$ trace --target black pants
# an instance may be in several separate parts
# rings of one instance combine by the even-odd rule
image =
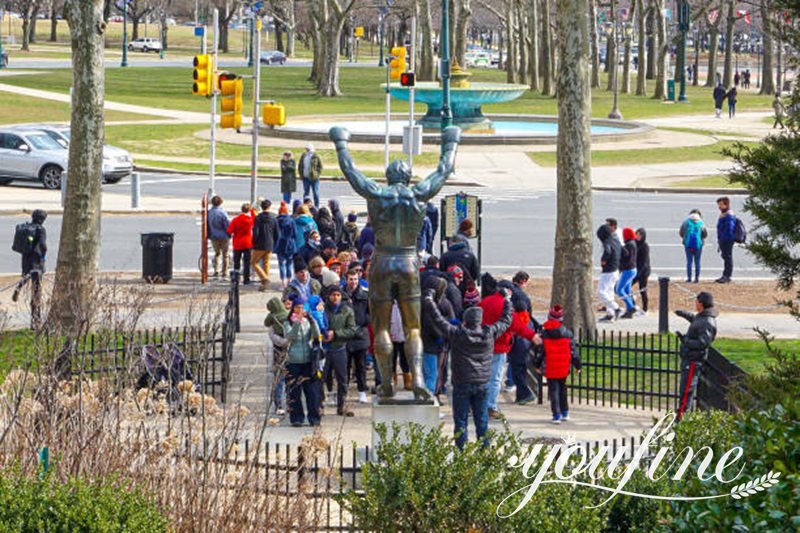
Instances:
[[[349,377],[353,369],[355,373],[355,379],[357,386],[358,392],[365,392],[367,388],[366,385],[366,359],[367,349],[361,350],[348,350],[347,373]]]
[[[650,272],[645,272],[645,274],[639,273],[636,280],[640,292],[641,302],[641,309],[646,312],[648,311],[648,307],[649,301],[647,289]]]
[[[519,402],[533,398],[535,395],[533,391],[529,388],[528,383],[527,368],[524,362],[521,364],[511,363],[510,368],[513,380],[516,387],[516,394],[515,401]]]
[[[325,372],[326,385],[333,380],[334,375],[337,383],[337,409],[342,409],[344,405],[347,393],[348,381],[348,373],[347,371],[348,357],[346,349],[344,346],[340,348],[328,348],[326,351],[324,372]]]
[[[397,342],[393,342],[393,367],[396,374],[397,365],[399,360],[401,370],[404,373],[409,373],[410,369],[407,361],[405,356],[404,347],[405,343]]]
[[[723,260],[724,265],[722,277],[730,279],[732,275],[733,267],[733,253],[734,241],[719,241],[720,252]]]
[[[701,369],[701,363],[695,362],[682,361],[681,368],[680,394],[679,394],[676,420],[680,422],[685,412],[693,409],[693,404]]]
[[[246,249],[242,250],[234,250],[234,269],[241,273],[243,282],[246,284],[250,282],[250,271],[251,255],[252,249]],[[242,258],[244,260],[243,271],[242,268]]]
[[[306,406],[308,414],[308,421],[310,425],[319,425],[321,418],[319,409],[321,401],[320,380],[310,378],[312,372],[311,363],[296,364],[291,362],[287,367],[288,410],[291,424],[302,424],[306,417],[304,412],[301,395],[305,397]]]
[[[548,378],[547,381],[548,388],[551,405],[551,410],[554,416],[559,414],[562,416],[568,412],[567,389],[566,378],[560,379],[554,379]]]

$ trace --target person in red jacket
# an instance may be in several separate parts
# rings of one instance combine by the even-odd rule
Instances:
[[[250,285],[250,273],[251,253],[253,246],[252,231],[256,215],[250,203],[243,203],[241,209],[241,213],[232,220],[227,229],[227,233],[233,237],[234,263],[234,269],[242,274],[244,285]],[[244,265],[241,264],[244,257]],[[244,271],[239,269],[243,267]]]
[[[552,423],[558,424],[569,419],[568,409],[566,380],[570,372],[570,367],[574,366],[579,374],[581,367],[581,361],[574,344],[573,333],[563,325],[563,307],[557,304],[548,312],[548,319],[544,324],[541,336],[543,341],[544,355],[544,375],[547,380],[547,385],[551,403],[552,416]]]

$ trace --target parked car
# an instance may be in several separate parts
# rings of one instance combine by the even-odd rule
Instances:
[[[468,52],[465,56],[466,67],[489,67],[491,64],[491,57],[489,53],[485,52]]]
[[[268,65],[277,64],[284,65],[287,59],[284,53],[279,51],[266,51],[261,53],[260,63]]]
[[[68,153],[62,146],[46,133],[37,130],[25,131],[18,131],[11,129],[1,129],[0,134],[0,185],[4,185],[14,180],[41,181],[46,189],[60,189],[62,172],[67,169]]]
[[[139,51],[147,53],[148,51],[160,52],[162,48],[161,40],[155,38],[146,37],[135,39],[128,44],[128,51]]]
[[[103,182],[112,184],[120,181],[124,178],[130,176],[133,170],[133,163],[132,158],[129,152],[121,148],[109,145],[104,145],[103,152]],[[20,131],[41,131],[49,136],[65,149],[68,148],[70,137],[70,131],[69,127],[64,125],[30,124],[15,127],[14,129]]]
[[[8,53],[5,49],[2,51],[2,55],[0,55],[0,63],[4,68],[8,67],[8,63],[9,59],[8,58]]]

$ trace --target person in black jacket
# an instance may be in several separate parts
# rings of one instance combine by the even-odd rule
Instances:
[[[446,365],[446,351],[444,339],[440,330],[435,326],[430,307],[423,306],[421,312],[421,338],[423,346],[423,374],[426,387],[432,394],[438,395],[441,387],[439,381],[439,369]],[[422,290],[431,289],[435,291],[434,301],[441,315],[452,324],[456,321],[452,306],[446,297],[447,281],[440,277],[428,277]]]
[[[649,245],[646,240],[647,237],[645,228],[638,228],[636,231],[636,239],[637,249],[636,260],[637,276],[636,281],[641,297],[641,310],[646,316],[648,309],[648,302],[649,304],[647,289],[649,277],[651,273],[650,258],[650,252]]]
[[[691,322],[690,326],[685,334],[675,331],[681,343],[681,378],[676,421],[680,421],[685,411],[692,409],[694,397],[702,367],[707,358],[709,349],[715,339],[717,331],[716,320],[718,313],[714,306],[713,295],[708,292],[700,292],[695,302],[697,313],[693,314],[680,310],[676,311],[677,315]]]
[[[430,220],[431,224],[432,238],[431,236],[430,247],[427,251],[430,255],[434,251],[432,250],[433,242],[437,233],[439,226],[439,211],[436,207],[434,203],[429,201],[426,206],[426,217]]]
[[[319,209],[315,219],[321,239],[330,239],[335,242],[338,241],[336,224],[328,208],[323,206]]]
[[[468,247],[466,242],[462,237],[456,236],[451,239],[448,247],[448,251],[444,253],[440,260],[440,269],[446,272],[451,266],[456,265],[460,267],[469,278],[471,280],[477,280],[480,276],[480,271],[477,259],[474,253]]]
[[[348,377],[351,373],[351,369],[355,369],[355,378],[359,395],[359,403],[367,403],[366,366],[366,357],[370,342],[369,333],[370,317],[367,291],[361,286],[359,273],[352,269],[347,272],[344,287],[344,297],[353,309],[355,317],[356,333],[347,343],[348,361]]]
[[[296,257],[299,257],[304,263],[309,264],[312,258],[317,256],[321,256],[322,250],[321,246],[320,235],[315,229],[309,232],[306,243],[297,251]]]
[[[619,240],[615,237],[611,228],[607,223],[599,227],[597,231],[597,237],[601,241],[603,250],[600,262],[601,264],[601,272],[598,282],[598,293],[600,300],[605,307],[606,315],[601,321],[615,321],[621,314],[621,310],[614,297],[614,291],[619,275],[619,269],[621,253],[621,245]]]
[[[251,265],[258,276],[261,284],[259,289],[262,293],[267,290],[270,282],[269,276],[270,262],[270,256],[279,237],[277,219],[269,210],[272,204],[267,198],[260,203],[262,211],[256,216],[253,227],[253,248],[251,260]]]
[[[335,198],[329,199],[328,204],[333,221],[335,225],[335,229],[336,233],[335,235],[334,242],[338,242],[341,238],[342,232],[345,222],[343,214],[341,210],[339,201]]]
[[[637,251],[636,236],[634,230],[629,227],[623,228],[623,236],[624,244],[622,248],[620,262],[620,276],[616,288],[616,294],[623,299],[626,305],[626,311],[621,317],[627,319],[632,318],[637,310],[632,290],[632,285],[638,275],[637,266]]]
[[[452,359],[452,368],[454,433],[457,446],[462,449],[467,440],[467,427],[468,417],[471,411],[475,422],[477,439],[483,438],[488,428],[488,385],[491,372],[495,340],[509,328],[512,319],[510,294],[501,289],[506,300],[499,320],[491,325],[482,325],[483,311],[481,307],[471,307],[465,311],[463,323],[455,327],[443,317],[435,303],[435,291],[428,289],[424,295],[424,305],[432,317],[435,324],[451,347]],[[488,445],[488,439],[483,439],[484,446]]]
[[[38,324],[40,316],[41,278],[45,270],[45,261],[47,250],[47,244],[46,231],[43,225],[47,217],[47,212],[41,209],[37,209],[32,212],[31,222],[22,224],[17,227],[17,232],[22,231],[25,237],[25,246],[17,251],[21,254],[21,277],[15,286],[12,296],[14,302],[18,301],[20,292],[30,279],[32,285],[31,302],[32,324],[35,328]],[[16,233],[14,238],[16,246],[17,237]]]

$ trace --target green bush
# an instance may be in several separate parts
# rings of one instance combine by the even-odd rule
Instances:
[[[140,492],[128,489],[124,485],[111,482],[94,482],[77,479],[72,479],[64,483],[56,480],[51,476],[46,476],[41,480],[24,476],[18,471],[9,471],[0,478],[0,532],[101,532],[105,533],[126,532],[154,533],[168,531],[168,521],[158,511],[155,505]]]
[[[524,456],[525,452],[510,433],[495,434],[491,446],[484,448],[478,443],[468,443],[460,453],[454,445],[452,435],[442,435],[441,428],[429,430],[414,425],[402,427],[408,441],[401,443],[398,437],[400,427],[395,426],[391,438],[386,439],[387,427],[377,427],[383,443],[377,452],[377,461],[366,464],[363,469],[363,497],[352,491],[339,499],[353,515],[355,527],[368,531],[394,532],[453,531],[466,532],[471,528],[480,531],[579,531],[586,533],[602,531],[608,511],[606,506],[595,509],[584,508],[601,502],[603,497],[599,491],[562,484],[542,484],[523,509],[507,518],[498,517],[498,506],[506,497],[530,484],[532,480],[524,477],[520,468],[508,468],[509,458]],[[501,514],[508,514],[517,506],[518,498],[501,508]],[[533,466],[530,474],[539,469]]]

